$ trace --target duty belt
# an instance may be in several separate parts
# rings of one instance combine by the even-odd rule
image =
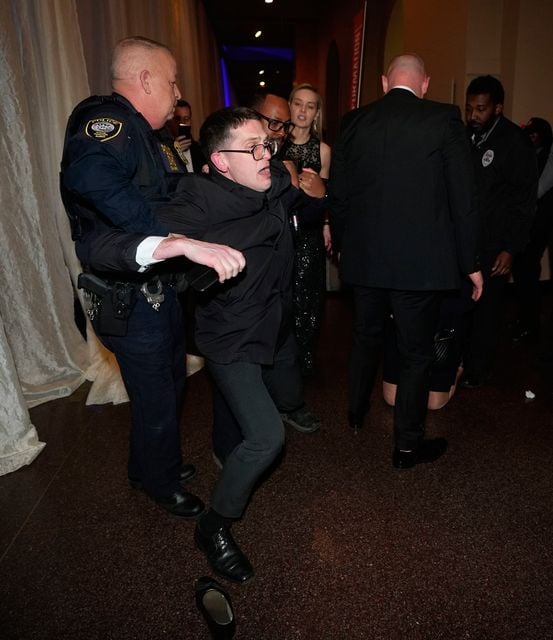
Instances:
[[[134,290],[140,292],[155,311],[158,311],[165,298],[163,291],[164,284],[159,276],[155,276],[146,281],[114,281],[106,280],[90,273],[80,273],[78,281],[78,288],[84,289],[88,294],[89,307],[86,311],[92,321],[98,314],[101,302],[109,296],[114,300],[114,313],[119,316],[128,316],[132,308],[128,299],[127,292]]]

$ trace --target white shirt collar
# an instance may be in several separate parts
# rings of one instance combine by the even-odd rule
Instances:
[[[407,86],[401,85],[396,85],[390,89],[390,91],[394,89],[401,89],[406,90],[418,97],[415,91],[411,88]]]

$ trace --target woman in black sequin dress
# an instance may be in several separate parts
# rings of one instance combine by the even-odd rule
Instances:
[[[322,214],[320,220],[310,224],[302,223],[300,218],[295,231],[296,241],[294,293],[295,331],[299,349],[303,376],[313,375],[315,368],[315,355],[316,343],[320,327],[324,301],[326,265],[325,250],[330,253],[331,249],[331,240],[329,227]],[[298,171],[301,186],[301,172],[315,171],[322,179],[329,179],[331,155],[330,147],[320,140],[318,132],[321,118],[321,97],[310,84],[300,84],[292,92],[289,99],[293,130],[282,151],[281,157],[294,162]]]

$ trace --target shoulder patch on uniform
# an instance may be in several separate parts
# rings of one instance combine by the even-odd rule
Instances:
[[[494,158],[494,151],[490,149],[486,150],[482,157],[482,163],[483,167],[487,167],[488,166],[493,162]]]
[[[113,139],[120,133],[123,127],[123,123],[112,118],[104,117],[102,118],[96,118],[88,121],[85,127],[85,131],[86,135],[102,142],[105,142]]]

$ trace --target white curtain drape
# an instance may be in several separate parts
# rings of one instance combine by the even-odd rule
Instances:
[[[180,69],[180,85],[184,95],[194,105],[197,122],[220,104],[216,52],[200,0],[0,0],[0,107],[2,155],[0,173],[0,476],[31,462],[43,447],[29,418],[28,408],[49,400],[71,394],[85,379],[94,380],[87,403],[120,402],[127,398],[113,359],[101,346],[90,330],[85,342],[74,324],[74,283],[81,268],[76,259],[67,220],[58,192],[58,174],[66,120],[74,105],[91,93],[109,93],[109,56],[115,42],[126,35],[144,35],[168,44],[175,52]]]

